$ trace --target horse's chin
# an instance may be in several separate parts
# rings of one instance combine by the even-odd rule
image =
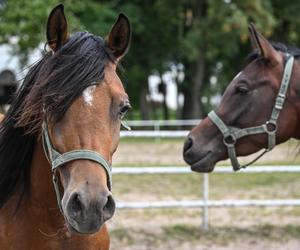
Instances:
[[[68,229],[71,234],[76,235],[90,234],[94,234],[98,232],[102,228],[105,223],[100,223],[95,226],[92,228],[80,227],[76,222],[68,221],[66,218],[66,224]]]
[[[215,166],[217,162],[216,158],[212,155],[214,154],[209,153],[203,158],[191,164],[191,170],[197,172],[204,173],[208,173],[213,171]]]
[[[98,232],[102,227],[104,224],[99,227],[100,228],[89,230],[83,230],[77,229],[68,223],[67,222],[67,227],[70,233],[74,235],[79,235],[94,234]]]

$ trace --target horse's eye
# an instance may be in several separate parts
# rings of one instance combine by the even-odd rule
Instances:
[[[236,92],[243,95],[247,94],[249,91],[249,90],[248,86],[244,85],[240,85],[236,87]]]
[[[131,109],[131,105],[128,103],[127,103],[122,107],[121,108],[119,112],[119,115],[120,119],[123,119],[129,109]]]

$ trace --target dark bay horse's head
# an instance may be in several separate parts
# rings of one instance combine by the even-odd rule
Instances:
[[[130,107],[128,97],[116,72],[117,63],[127,51],[129,45],[131,33],[130,25],[127,17],[121,14],[105,40],[86,32],[80,32],[69,36],[67,23],[62,5],[58,5],[51,13],[48,20],[47,29],[48,44],[52,52],[48,59],[48,65],[45,70],[48,74],[45,78],[45,85],[43,97],[45,119],[47,123],[48,132],[53,148],[61,154],[74,150],[89,150],[99,153],[110,165],[119,141],[120,121],[123,116]],[[95,233],[100,229],[104,222],[113,216],[115,209],[115,203],[108,186],[108,177],[104,168],[97,162],[85,159],[76,159],[65,164],[57,169],[63,194],[61,204],[63,214],[70,229],[80,233]]]
[[[259,126],[266,123],[270,118],[280,86],[287,57],[286,51],[298,57],[300,52],[288,51],[286,47],[272,46],[252,25],[249,29],[254,52],[250,54],[249,63],[236,75],[228,86],[216,111],[216,113],[223,121],[228,126],[240,128],[245,128]],[[223,142],[223,136],[220,131],[210,118],[206,117],[203,121],[190,132],[184,144],[184,160],[191,166],[192,170],[199,172],[208,172],[213,171],[214,167],[217,162],[228,158],[227,149]],[[299,137],[299,118],[297,114],[299,106],[299,88],[295,83],[300,81],[300,74],[298,74],[299,62],[295,61],[285,103],[278,119],[276,138],[276,144],[283,142],[292,137]],[[266,134],[258,134],[244,137],[237,140],[236,145],[236,154],[239,156],[245,156],[267,147],[268,139]]]

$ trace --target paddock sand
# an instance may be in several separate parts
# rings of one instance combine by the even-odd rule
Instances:
[[[126,210],[118,210],[113,218],[108,224],[111,237],[111,250],[246,250],[300,250],[300,208],[291,207],[275,208],[262,208],[209,208],[209,220],[210,226],[208,231],[204,231],[201,227],[202,219],[202,209],[176,209]],[[210,198],[215,199],[245,199],[274,198],[279,199],[296,198],[300,199],[300,174],[244,175],[219,175],[213,174],[210,179]],[[201,198],[201,175],[195,174],[180,176],[114,176],[114,196],[117,201],[137,201],[194,199]],[[181,154],[182,148],[182,142],[178,140],[164,140],[159,143],[142,140],[138,142],[121,141],[119,148],[114,157],[115,166],[180,165],[184,164]],[[300,164],[300,159],[297,155],[298,151],[297,143],[292,141],[279,146],[260,160],[259,164]],[[246,161],[252,157],[246,157]]]
[[[183,160],[182,154],[183,148],[183,140],[161,140],[160,142],[156,142],[153,140],[138,140],[137,142],[131,141],[121,141],[120,144],[113,158],[114,166],[124,166],[122,165],[135,166],[160,165],[187,165]],[[291,140],[276,147],[270,152],[264,155],[256,164],[263,164],[286,163],[295,164],[300,163],[300,151],[299,142],[295,140]],[[238,157],[243,162],[248,162],[256,157],[261,151],[248,157]],[[229,160],[218,163],[218,165],[224,164],[229,165]]]
[[[119,211],[109,225],[111,236],[111,250],[202,250],[206,249],[215,250],[223,249],[228,250],[252,249],[259,250],[288,250],[300,250],[300,215],[294,215],[300,212],[286,208],[282,209],[231,209],[221,209],[210,209],[210,229],[205,233],[201,228],[201,212],[194,210],[175,210],[160,211],[160,210],[144,212],[139,210],[133,211]]]

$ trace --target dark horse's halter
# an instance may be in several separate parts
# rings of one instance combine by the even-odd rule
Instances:
[[[42,129],[42,138],[44,151],[46,156],[48,160],[51,165],[52,171],[52,179],[56,195],[59,208],[62,214],[63,212],[61,202],[61,196],[59,188],[58,180],[56,172],[57,168],[71,161],[81,159],[85,159],[90,160],[96,162],[100,164],[100,166],[104,168],[107,175],[108,188],[111,190],[112,182],[111,171],[111,166],[104,157],[97,152],[89,150],[83,149],[77,150],[73,150],[62,154],[55,150],[52,145],[49,137],[46,122],[43,122]]]
[[[292,55],[288,55],[288,58],[285,66],[280,88],[276,98],[275,104],[272,111],[270,119],[264,124],[259,126],[245,128],[241,129],[236,127],[227,126],[222,120],[215,112],[216,111],[212,111],[207,115],[211,120],[218,128],[223,135],[223,144],[227,147],[228,157],[230,158],[233,169],[236,171],[246,167],[257,161],[260,158],[267,152],[271,150],[275,147],[276,143],[277,120],[283,107],[284,102],[286,97],[286,94],[289,84],[293,66],[294,58]],[[238,139],[249,135],[260,134],[263,133],[267,133],[268,137],[268,147],[257,157],[249,163],[241,166],[238,161],[236,154],[235,144]]]

